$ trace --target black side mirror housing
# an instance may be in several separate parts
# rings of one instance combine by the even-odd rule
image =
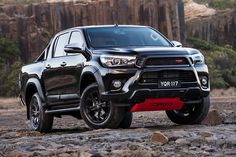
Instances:
[[[83,50],[82,49],[78,44],[69,44],[64,47],[64,51],[67,53],[82,53]]]
[[[79,44],[75,43],[76,44],[69,44],[64,47],[64,51],[67,53],[69,53],[74,54],[79,53],[83,55],[84,55],[85,58],[88,59],[90,58],[90,56],[87,52],[83,50],[81,46]]]

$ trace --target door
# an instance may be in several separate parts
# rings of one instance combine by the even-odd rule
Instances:
[[[62,71],[65,65],[64,61],[63,63],[63,58],[66,57],[66,53],[64,51],[64,46],[68,43],[69,33],[65,33],[56,37],[53,42],[49,50],[50,51],[45,62],[45,67],[42,76],[44,82],[46,97],[49,104],[51,104],[58,103],[60,100],[60,96],[62,92],[62,88],[64,85],[63,75]]]
[[[80,53],[76,54],[72,53],[74,54],[67,53],[67,57],[63,57],[63,61],[65,64],[62,71],[63,75],[63,83],[61,88],[62,90],[61,91],[62,93],[60,97],[62,101],[68,101],[72,102],[74,100],[79,100],[80,94],[79,96],[79,92],[80,86],[79,88],[80,77],[84,64],[85,61],[86,63],[86,58],[81,54]],[[84,50],[85,45],[84,38],[81,32],[79,31],[72,31],[70,37],[68,44],[77,44]]]

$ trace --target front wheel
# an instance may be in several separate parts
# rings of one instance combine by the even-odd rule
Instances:
[[[130,127],[132,122],[133,117],[133,113],[131,112],[126,112],[123,119],[119,125],[118,127],[121,128],[126,129]]]
[[[118,128],[119,125],[123,118],[125,111],[124,109],[113,105],[110,101],[105,101],[101,100],[99,92],[98,86],[95,82],[86,88],[82,94],[81,99],[80,109],[81,115],[85,122],[88,126],[94,129],[107,128]]]
[[[167,111],[166,112],[166,113],[169,119],[173,122],[179,124],[200,124],[204,119],[207,115],[209,110],[210,105],[210,101],[209,96],[203,98],[201,103],[200,104],[185,106],[180,110],[176,111],[177,110]]]

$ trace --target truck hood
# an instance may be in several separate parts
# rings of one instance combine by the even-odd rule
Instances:
[[[186,48],[168,47],[129,47],[127,48],[115,48],[103,49],[93,50],[93,53],[100,54],[107,54],[120,55],[122,54],[142,56],[142,57],[160,55],[191,55],[195,54],[200,53],[198,50],[190,48]]]

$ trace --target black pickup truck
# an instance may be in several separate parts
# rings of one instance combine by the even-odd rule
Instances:
[[[153,28],[145,26],[115,25],[107,26],[90,26],[76,27],[62,31],[55,35],[41,54],[33,63],[22,67],[20,75],[20,96],[22,103],[27,107],[27,117],[30,121],[31,129],[46,133],[52,129],[53,117],[60,117],[63,115],[71,115],[84,120],[88,126],[95,129],[100,128],[126,128],[130,127],[132,120],[132,112],[165,110],[168,117],[174,122],[180,124],[196,124],[201,122],[206,116],[209,110],[209,98],[210,86],[207,66],[204,62],[204,57],[198,50],[190,48],[183,48],[179,42],[174,41],[170,41],[159,32]]]

